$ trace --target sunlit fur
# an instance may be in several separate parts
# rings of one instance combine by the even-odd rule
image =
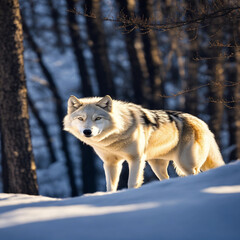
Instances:
[[[128,161],[129,169],[128,188],[135,188],[141,186],[143,182],[143,172],[146,160],[149,163],[153,171],[160,180],[169,178],[167,168],[170,160],[172,160],[178,174],[182,176],[193,174],[223,165],[222,157],[213,135],[206,124],[200,119],[189,114],[173,111],[157,110],[148,110],[136,104],[113,100],[108,95],[102,98],[98,97],[78,99],[72,95],[68,101],[68,113],[64,119],[64,130],[68,131],[85,143],[93,147],[98,156],[103,160],[106,179],[107,191],[116,191],[122,166],[124,160]],[[85,136],[84,130],[91,129],[91,136]]]

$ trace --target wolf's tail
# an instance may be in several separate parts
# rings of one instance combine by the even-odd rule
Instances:
[[[201,170],[204,171],[221,166],[225,164],[224,162],[218,146],[215,140],[214,136],[213,136],[210,143],[210,147],[207,159],[206,160],[202,166],[201,165]]]

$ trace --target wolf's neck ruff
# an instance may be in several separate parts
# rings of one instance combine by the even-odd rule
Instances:
[[[80,140],[93,147],[96,152],[103,161],[108,191],[116,191],[121,170],[122,163],[125,159],[129,165],[129,172],[128,187],[140,187],[143,181],[143,176],[144,162],[148,161],[153,171],[160,180],[169,178],[167,171],[168,164],[170,160],[174,161],[177,173],[181,175],[195,174],[224,164],[213,135],[206,124],[200,119],[189,114],[167,110],[149,110],[138,105],[111,99],[108,95],[104,97],[78,98],[71,96],[68,101],[68,112],[64,119],[64,130],[68,131]]]

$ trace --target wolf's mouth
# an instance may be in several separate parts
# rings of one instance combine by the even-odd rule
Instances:
[[[88,138],[92,137],[92,135],[83,135]]]

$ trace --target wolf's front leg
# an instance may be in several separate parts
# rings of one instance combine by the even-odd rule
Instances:
[[[104,162],[104,167],[106,182],[107,191],[116,191],[118,186],[119,178],[122,168],[122,162],[114,163],[112,163]]]
[[[141,186],[143,182],[143,172],[145,165],[145,159],[143,160],[135,159],[131,161],[128,161],[129,167],[129,173],[128,184],[128,188],[137,188]]]

